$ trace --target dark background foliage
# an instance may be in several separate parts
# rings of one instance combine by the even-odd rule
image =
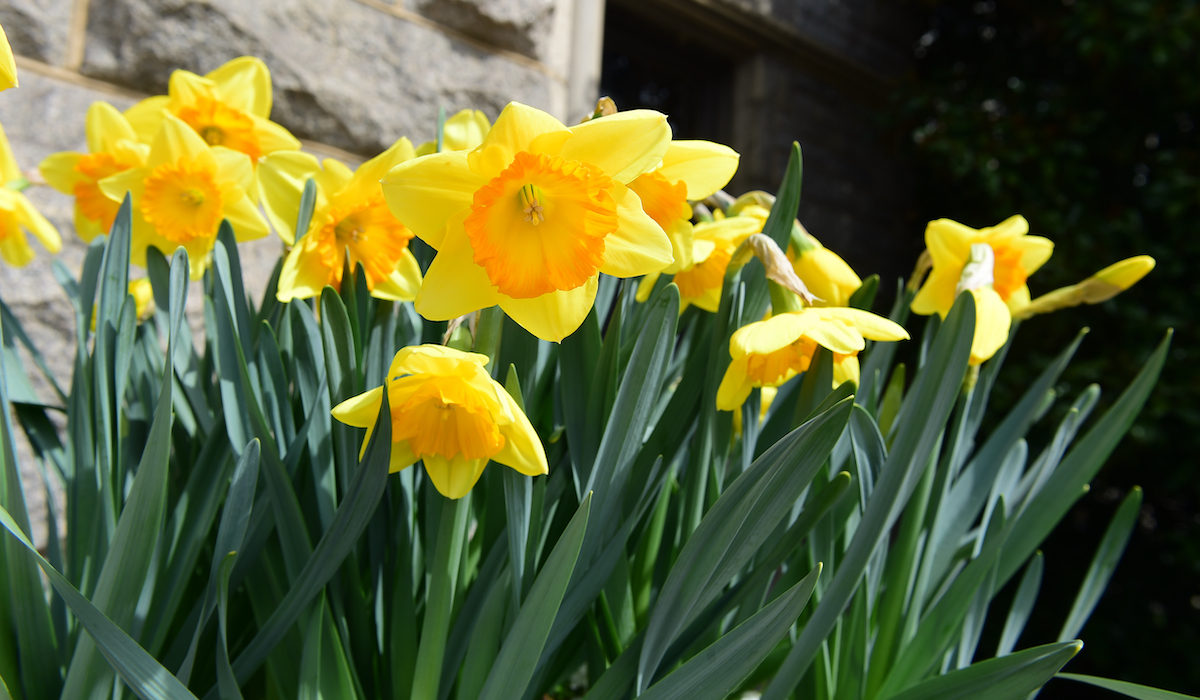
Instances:
[[[919,208],[913,224],[945,216],[975,227],[994,225],[1015,212],[1026,216],[1033,232],[1056,241],[1054,257],[1029,282],[1034,296],[1078,281],[1116,260],[1143,253],[1156,257],[1159,267],[1134,289],[1109,302],[1025,321],[994,398],[997,410],[1011,404],[1034,374],[1085,325],[1092,329],[1060,387],[1066,404],[1089,383],[1100,383],[1107,391],[1097,412],[1112,401],[1168,327],[1176,329],[1172,353],[1157,390],[1128,437],[1046,546],[1046,575],[1037,609],[1020,646],[1053,641],[1105,527],[1123,495],[1135,484],[1146,490],[1138,528],[1103,600],[1082,634],[1086,647],[1067,670],[1123,679],[1200,695],[1200,471],[1200,374],[1194,306],[1200,298],[1200,130],[1200,9],[1195,1],[935,0],[919,3],[927,31],[913,41],[917,70],[902,86],[883,121],[901,149],[910,150],[918,172]],[[1041,697],[1098,697],[1104,691],[1056,680]]]

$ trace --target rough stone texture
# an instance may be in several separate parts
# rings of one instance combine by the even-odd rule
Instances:
[[[535,67],[353,0],[286,0],[249,4],[234,0],[195,3],[184,0],[92,0],[83,74],[150,93],[164,93],[171,70],[178,67],[204,73],[241,54],[259,55],[271,69],[275,92],[274,118],[298,136],[364,154],[377,153],[403,135],[419,142],[433,137],[439,105],[451,112],[468,107],[481,109],[494,118],[508,101],[517,100],[558,114],[566,95],[561,82]],[[513,0],[515,6],[540,0]]]
[[[536,59],[545,58],[546,46],[551,38],[543,28],[550,25],[556,8],[552,0],[413,0],[414,8],[423,15],[439,23],[497,47],[516,52]]]
[[[0,0],[0,23],[15,53],[55,65],[63,65],[65,58],[69,21],[73,5],[72,0]]]

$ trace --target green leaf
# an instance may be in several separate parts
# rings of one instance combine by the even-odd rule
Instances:
[[[590,493],[582,502],[553,549],[535,581],[502,646],[480,695],[480,700],[499,700],[512,697],[527,686],[534,673],[575,567],[587,528],[592,501]]]
[[[933,678],[891,697],[891,700],[1021,700],[1042,686],[1082,648],[1083,643],[1076,641],[1046,645],[1015,653],[1004,657],[983,661],[945,675]]]
[[[445,651],[462,562],[462,552],[466,539],[470,508],[471,492],[458,499],[449,499],[431,490],[428,497],[440,501],[440,515],[435,546],[431,547],[434,556],[430,562],[426,596],[426,607],[420,634],[412,697],[431,698],[438,697],[445,655]]]
[[[1029,618],[1036,601],[1042,578],[1045,558],[1039,550],[1027,566],[1014,598],[998,643],[997,657],[1006,656],[1012,652]]]
[[[819,563],[807,576],[743,623],[726,634],[638,696],[639,700],[692,700],[696,698],[722,698],[735,689],[766,657],[789,630],[810,598],[822,567]]]
[[[300,201],[297,216],[296,228],[294,234],[294,241],[297,246],[303,237],[307,232],[310,224],[316,201],[317,190],[315,181],[311,178],[306,180]]]
[[[499,579],[487,579],[488,585],[479,584],[476,588],[487,588],[489,593],[471,635],[463,661],[455,700],[477,700],[490,671],[494,667],[504,631],[504,620],[507,610],[506,589],[512,587],[511,578],[502,575]],[[506,473],[515,470],[505,469]],[[445,683],[443,679],[443,694]]]
[[[236,552],[230,552],[222,558],[215,576],[217,583],[217,600],[219,631],[217,641],[217,674],[218,686],[222,700],[241,700],[242,696],[232,670],[228,653],[227,629],[228,589],[229,578],[236,556]]]
[[[1141,700],[1197,700],[1196,696],[1187,695],[1128,682],[1085,675],[1068,673],[1059,673],[1054,677],[1085,683]]]
[[[1134,486],[1121,504],[1105,532],[1066,620],[1060,632],[1058,641],[1066,641],[1077,637],[1100,599],[1127,545],[1140,512],[1142,497],[1142,488]]]

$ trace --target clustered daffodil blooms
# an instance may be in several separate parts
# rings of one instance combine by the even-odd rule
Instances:
[[[145,165],[120,172],[98,182],[101,191],[115,201],[121,201],[127,192],[132,196],[132,236],[131,261],[145,267],[146,249],[152,246],[167,254],[180,245],[188,251],[192,278],[199,280],[207,266],[221,220],[228,219],[239,242],[267,236],[268,228],[248,194],[255,176],[249,158],[243,153],[220,146],[210,147],[183,121],[168,115],[150,148]]]
[[[57,230],[33,205],[20,190],[29,184],[22,174],[3,129],[0,126],[0,255],[9,266],[20,267],[26,265],[35,257],[34,251],[27,241],[24,231],[32,233],[49,253],[58,253],[61,249],[61,239]]]
[[[469,152],[451,151],[421,157],[396,166],[383,181],[384,195],[394,215],[438,252],[427,272],[414,306],[428,320],[449,320],[495,304],[537,337],[557,343],[578,328],[593,305],[600,273],[627,278],[661,270],[673,261],[670,242],[660,226],[644,212],[640,199],[625,184],[660,163],[671,139],[665,115],[649,111],[627,111],[568,128],[547,113],[518,103],[509,103],[479,146]]]
[[[543,446],[525,414],[500,384],[493,380],[484,368],[488,356],[435,345],[402,348],[396,355],[387,374],[386,387],[392,422],[391,472],[398,472],[421,460],[435,488],[449,499],[463,498],[476,483],[489,460],[508,466],[523,474],[534,476],[549,473]],[[367,428],[364,451],[381,409],[384,386],[343,402],[333,409],[333,416],[345,424]]]
[[[18,80],[14,56],[6,35],[2,27],[0,27],[0,90],[18,87]]]
[[[361,165],[355,172],[334,159],[325,159],[322,166],[312,155],[293,151],[278,152],[266,157],[258,172],[264,208],[270,221],[285,243],[294,246],[288,254],[281,269],[277,297],[281,302],[317,296],[326,285],[339,286],[348,253],[350,268],[362,263],[370,293],[377,298],[412,302],[421,286],[421,271],[408,246],[413,234],[387,209],[379,181],[390,168],[415,156],[408,138],[402,138],[385,152]],[[306,182],[310,177],[316,185],[316,199],[307,233],[298,241],[294,241],[300,204]]]
[[[762,221],[753,217],[735,216],[689,225],[689,239],[688,243],[690,264],[677,270],[672,281],[677,285],[680,295],[680,314],[691,304],[711,313],[718,311],[725,274],[733,253],[746,238],[761,231]],[[639,302],[647,301],[661,273],[654,272],[644,276],[639,285],[636,298]]]
[[[61,152],[49,155],[38,167],[46,182],[59,191],[75,197],[74,223],[77,235],[86,242],[110,230],[119,208],[119,202],[109,198],[99,188],[99,181],[123,171],[143,166],[150,147],[138,141],[137,134],[122,113],[111,105],[103,102],[95,102],[89,107],[86,118],[86,132],[89,153]]]
[[[913,312],[924,315],[936,313],[944,318],[960,292],[970,292],[976,302],[976,323],[970,358],[971,365],[977,365],[990,358],[1007,340],[1013,312],[1031,301],[1026,279],[1044,264],[1052,254],[1054,244],[1046,238],[1028,235],[1028,221],[1016,214],[995,226],[977,230],[945,218],[928,223],[925,237],[933,268],[911,304]]]
[[[717,409],[728,411],[737,410],[755,387],[777,387],[808,369],[818,345],[832,352],[834,359],[834,387],[845,381],[859,382],[859,368],[857,355],[865,346],[865,340],[896,341],[910,338],[908,333],[898,324],[870,312],[857,309],[828,307],[824,308],[809,308],[777,314],[766,320],[749,324],[737,330],[730,339],[731,362],[717,391]]]
[[[1052,291],[1035,299],[1013,311],[1013,317],[1020,320],[1034,316],[1084,304],[1097,304],[1108,300],[1131,287],[1154,269],[1156,262],[1151,256],[1140,255],[1114,263],[1079,283]]]
[[[143,142],[152,143],[165,117],[171,115],[188,125],[209,145],[221,146],[246,154],[254,166],[263,155],[282,150],[297,150],[300,142],[281,126],[269,120],[272,104],[271,78],[267,66],[258,58],[244,56],[231,60],[203,77],[184,70],[175,70],[169,79],[168,95],[148,97],[126,111],[126,115]]]
[[[485,114],[478,110],[465,109],[446,119],[443,125],[443,136],[442,151],[469,151],[479,146],[489,130],[491,125]],[[419,145],[415,150],[416,155],[420,156],[432,154],[437,152],[437,146],[436,141],[428,141]]]

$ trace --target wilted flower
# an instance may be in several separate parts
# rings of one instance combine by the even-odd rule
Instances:
[[[549,114],[512,102],[502,113],[480,146],[468,153],[452,151],[421,157],[395,167],[384,181],[384,195],[397,218],[439,252],[427,272],[415,303],[417,311],[430,320],[448,320],[497,303],[510,317],[538,337],[557,342],[578,328],[594,303],[599,273],[626,278],[660,270],[673,260],[669,240],[625,184],[660,162],[670,141],[670,130],[663,115],[648,111],[629,111],[567,128]]]
[[[265,159],[258,172],[264,208],[275,229],[286,243],[296,243],[283,263],[278,286],[278,299],[283,302],[317,296],[326,285],[338,286],[341,282],[346,254],[350,256],[350,267],[362,263],[371,295],[384,299],[410,301],[415,298],[421,282],[420,267],[407,246],[413,234],[393,216],[385,203],[379,181],[391,167],[414,157],[412,145],[407,138],[402,138],[382,154],[361,165],[355,172],[334,159],[323,160],[323,169],[314,156],[300,152],[276,152]],[[307,232],[299,242],[294,241],[299,207],[306,181],[310,178],[316,183],[316,200]]]
[[[102,193],[98,185],[99,181],[117,173],[144,165],[150,147],[138,141],[138,136],[124,116],[112,105],[102,102],[95,102],[87,109],[86,128],[89,153],[65,152],[54,153],[42,161],[39,168],[46,182],[59,191],[75,197],[75,229],[80,238],[89,242],[102,233],[107,233],[111,228],[120,204]]]
[[[61,248],[61,238],[52,224],[34,208],[32,204],[18,189],[27,183],[18,166],[4,131],[0,127],[0,255],[9,265],[20,267],[30,262],[36,255],[26,239],[24,231],[31,232],[48,252],[57,253]]]
[[[486,370],[487,356],[436,345],[424,345],[401,349],[395,357],[385,380],[392,421],[391,472],[397,472],[422,459],[432,483],[442,495],[454,499],[464,497],[478,480],[489,459],[531,476],[549,473],[544,448],[524,413],[502,386],[490,378]],[[333,409],[334,418],[350,425],[367,428],[364,451],[381,408],[383,386],[343,402]]]
[[[776,315],[765,321],[751,323],[737,330],[730,339],[731,362],[718,389],[717,409],[735,411],[746,399],[754,387],[778,386],[808,369],[817,346],[822,346],[834,354],[834,385],[860,379],[857,355],[865,346],[865,340],[895,341],[909,338],[908,333],[898,324],[870,312],[851,308],[808,308]]]

